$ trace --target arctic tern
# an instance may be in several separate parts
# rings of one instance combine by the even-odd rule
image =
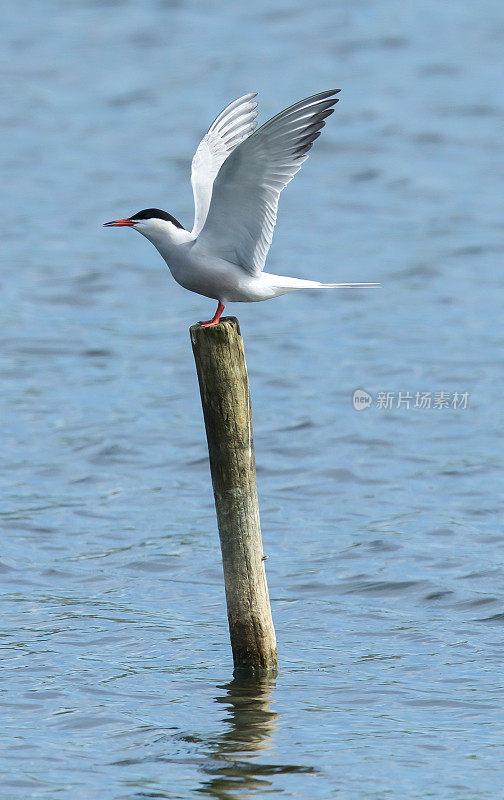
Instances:
[[[193,158],[191,176],[195,208],[194,224],[191,231],[186,230],[171,214],[156,208],[145,209],[129,217],[105,223],[109,227],[133,227],[153,243],[167,264],[175,280],[186,289],[219,301],[213,319],[199,323],[206,327],[217,325],[226,303],[261,301],[301,289],[356,288],[379,286],[375,283],[326,283],[270,274],[263,271],[273,235],[280,193],[302,166],[338,100],[337,89],[319,93],[290,106],[256,130],[256,92],[246,94],[228,105],[215,120],[199,145]]]

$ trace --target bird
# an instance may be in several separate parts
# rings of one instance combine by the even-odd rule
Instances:
[[[168,266],[174,278],[183,288],[218,301],[217,309],[212,319],[199,322],[204,327],[217,326],[227,303],[261,301],[302,289],[359,288],[380,286],[376,283],[326,283],[270,274],[263,270],[272,240],[280,194],[302,166],[338,100],[339,88],[318,93],[289,106],[256,130],[257,92],[250,92],[231,102],[217,117],[200,143],[192,160],[191,177],[195,209],[194,224],[190,231],[169,213],[157,208],[145,209],[129,217],[104,223],[104,227],[130,227],[136,229],[156,247]]]

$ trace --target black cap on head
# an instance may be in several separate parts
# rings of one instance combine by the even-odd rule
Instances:
[[[132,221],[147,220],[147,219],[156,218],[168,221],[175,225],[175,226],[183,230],[183,226],[169,213],[159,209],[154,208],[144,209],[128,218]]]

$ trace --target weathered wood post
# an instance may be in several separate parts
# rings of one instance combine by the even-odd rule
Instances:
[[[276,639],[271,613],[263,556],[258,503],[252,429],[250,392],[242,339],[237,318],[226,317],[216,326],[204,328],[198,324],[191,326],[190,332],[200,389],[208,446],[211,472],[222,554],[229,626],[235,671],[253,673],[275,672],[277,667]]]

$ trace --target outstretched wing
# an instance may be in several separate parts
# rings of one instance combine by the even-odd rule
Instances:
[[[195,219],[192,233],[197,236],[205,224],[211,200],[214,181],[222,165],[234,148],[238,145],[256,129],[257,102],[253,102],[257,92],[246,94],[233,102],[224,109],[215,120],[199,145],[192,161],[191,181],[193,189],[195,208]]]
[[[299,170],[313,144],[338,100],[335,96],[340,90],[333,90],[320,93],[299,102],[274,117],[236,147],[222,166],[215,181],[208,216],[199,237],[202,246],[209,249],[216,255],[241,266],[252,275],[257,275],[263,270],[272,239],[280,193]]]

